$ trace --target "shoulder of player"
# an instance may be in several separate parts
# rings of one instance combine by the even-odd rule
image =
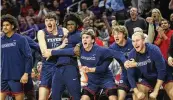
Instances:
[[[14,36],[15,34],[13,42],[14,40],[15,42],[15,38],[17,42],[22,43],[26,43],[24,42],[28,40],[26,36],[16,33],[15,32]]]
[[[107,52],[107,53],[110,52],[111,49],[104,47],[102,47],[97,45],[95,46],[97,49],[98,54],[99,53],[103,53],[103,54]]]
[[[45,34],[46,33],[42,30],[39,30],[37,34],[37,37],[44,36]]]
[[[64,27],[62,27],[63,32],[65,36],[67,36],[69,31]]]

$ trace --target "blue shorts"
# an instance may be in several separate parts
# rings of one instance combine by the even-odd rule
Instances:
[[[104,89],[106,91],[106,95],[107,93],[110,89],[117,89],[117,87],[114,81],[115,80],[102,80],[104,81],[100,83],[102,84],[94,84],[90,82],[88,82],[88,85],[84,87],[83,88],[83,89],[88,91],[93,95],[94,95],[98,92],[99,92],[100,89]],[[116,95],[117,95],[117,93],[113,94]]]
[[[32,80],[32,79],[29,75],[28,80],[29,81],[25,84],[20,83],[20,80],[2,80],[1,83],[1,92],[12,94],[22,93],[25,92],[23,93],[33,92],[34,88]]]
[[[55,70],[55,68],[56,68],[54,63],[52,63],[44,62],[43,65],[41,72],[40,78],[41,84],[40,82],[40,87],[45,87],[49,89],[51,88],[52,82],[52,78],[54,74]]]
[[[1,92],[4,93],[11,94],[15,94],[24,93],[24,84],[20,83],[20,80],[1,80]]]

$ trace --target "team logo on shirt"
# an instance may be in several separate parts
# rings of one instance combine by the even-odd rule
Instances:
[[[138,62],[138,66],[144,66],[150,63],[151,63],[151,59],[148,59],[144,61]]]
[[[3,44],[2,43],[1,48],[5,48],[12,47],[16,46],[16,42],[11,42],[13,43],[9,43]]]
[[[81,56],[81,59],[86,60],[96,60],[95,56],[91,57]]]
[[[58,42],[62,41],[62,38],[51,38],[47,39],[47,42]]]

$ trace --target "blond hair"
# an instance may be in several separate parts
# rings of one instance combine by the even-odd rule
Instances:
[[[162,15],[159,9],[155,8],[151,10],[153,11],[151,12],[157,12],[159,15],[159,19],[158,20],[160,24],[161,20],[162,19],[163,19]],[[153,17],[153,16],[152,15],[152,17]]]
[[[138,32],[134,32],[134,35],[133,33],[132,37],[135,36],[141,36],[142,39],[145,39],[146,37],[144,33],[142,32],[136,31]]]

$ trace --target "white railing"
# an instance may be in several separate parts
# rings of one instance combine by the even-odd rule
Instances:
[[[81,0],[81,1],[79,1],[67,7],[67,13],[70,13],[70,9],[75,6],[78,5],[78,7],[77,11],[80,11],[80,5],[82,1],[84,1],[85,0]]]

